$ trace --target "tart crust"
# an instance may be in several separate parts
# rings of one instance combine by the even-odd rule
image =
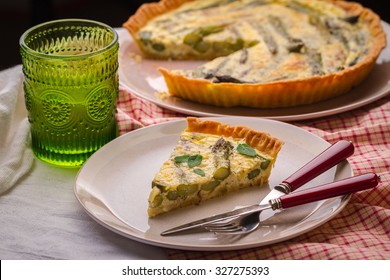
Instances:
[[[365,8],[358,3],[352,2],[329,0],[323,0],[342,8],[352,14],[360,14],[360,19],[368,25],[373,42],[372,46],[362,60],[356,64],[341,71],[320,76],[313,76],[304,78],[261,83],[234,83],[228,82],[214,83],[205,79],[191,78],[179,73],[163,68],[158,69],[164,77],[169,95],[198,103],[226,107],[241,106],[259,108],[291,107],[293,106],[310,104],[332,98],[346,93],[363,81],[371,72],[380,53],[386,46],[386,36],[382,28],[379,16],[369,9]],[[177,8],[184,3],[195,0],[162,0],[157,3],[143,4],[134,15],[130,17],[124,26],[131,34],[139,46],[141,51],[143,50],[136,33],[152,19],[160,15]],[[150,53],[144,53],[145,57],[150,57]]]
[[[268,133],[254,130],[248,127],[242,126],[232,126],[215,121],[188,117],[187,120],[187,129],[183,132],[181,136],[186,135],[186,140],[182,147],[180,141],[176,146],[169,159],[163,163],[160,170],[156,175],[152,184],[152,189],[148,199],[149,203],[148,213],[149,217],[153,217],[180,208],[198,204],[206,200],[221,196],[240,189],[255,186],[260,186],[268,181],[270,174],[279,152],[282,147],[283,142]],[[213,160],[215,155],[210,144],[214,145],[223,138],[228,142],[232,141],[245,143],[256,150],[257,155],[260,155],[263,159],[255,158],[239,154],[238,152],[231,152],[228,158],[216,158],[228,160],[228,166],[233,171],[223,178],[219,178],[215,177],[215,171],[218,169]],[[204,165],[198,166],[206,171],[204,176],[194,175],[194,170],[175,162],[177,151],[192,151],[190,145],[194,145],[195,149],[200,149],[205,161]],[[195,188],[190,194],[182,196],[178,194],[183,186],[180,177],[184,175],[186,179],[190,178],[184,188],[187,187]],[[192,138],[197,139],[202,139],[202,148],[197,147],[199,142],[192,143]],[[255,169],[259,171],[254,178],[249,178],[248,174]],[[207,189],[201,187],[217,181],[217,185]],[[261,164],[262,160],[266,160],[268,162],[264,168]]]
[[[233,126],[215,121],[211,120],[204,120],[194,117],[187,117],[187,127],[186,131],[191,132],[196,132],[200,133],[211,134],[228,137],[244,139],[247,144],[252,147],[272,157],[274,161],[271,161],[272,166],[273,165],[279,152],[282,147],[283,143],[282,141],[272,136],[267,132],[257,131],[245,126]]]
[[[157,56],[149,54],[151,53],[144,52],[140,41],[137,35],[138,31],[144,26],[152,19],[167,12],[175,9],[179,7],[183,4],[187,2],[195,1],[197,0],[162,0],[158,2],[149,3],[145,3],[141,5],[134,15],[130,16],[128,20],[122,26],[127,29],[132,36],[139,47],[141,51],[145,57],[154,58],[160,58]]]
[[[306,104],[310,104],[335,97],[346,93],[364,80],[371,71],[376,60],[373,58],[341,72],[324,76],[315,76],[299,80],[284,80],[275,82],[259,84],[213,83],[207,80],[201,79],[192,79],[180,74],[176,74],[166,69],[162,68],[158,69],[164,77],[170,95],[199,103],[224,107],[231,107],[240,106],[258,108],[266,108],[289,107]]]

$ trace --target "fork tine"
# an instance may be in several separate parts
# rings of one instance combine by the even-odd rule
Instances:
[[[228,224],[218,225],[216,224],[206,225],[204,228],[208,230],[212,230],[214,231],[221,230],[225,230],[237,228],[238,225],[230,223],[226,223]]]
[[[227,234],[231,235],[236,234],[242,234],[244,232],[244,228],[241,226],[236,226],[238,227],[227,229],[223,229],[209,230],[217,234]]]
[[[235,225],[238,223],[234,222],[237,220],[232,220],[234,221],[222,222],[213,222],[205,225],[208,226],[217,226],[215,227],[220,226],[231,225]]]
[[[220,226],[214,226],[216,225],[209,226],[205,226],[205,229],[216,233],[225,233],[236,232],[240,232],[244,230],[245,228],[242,226],[238,224],[226,224],[228,225]]]
[[[237,219],[231,219],[227,221],[225,221],[213,222],[205,225],[204,227],[209,227],[222,228],[228,226],[235,226],[239,223],[237,223]]]
[[[245,230],[246,229],[237,222],[241,220],[241,216],[232,220],[225,222],[218,222],[209,224],[203,227],[207,230],[215,233],[232,234],[239,234]]]
[[[254,218],[259,218],[259,216],[257,212],[257,216],[253,214],[242,216],[236,217],[227,221],[224,221],[214,222],[203,226],[203,228],[207,230],[216,234],[235,235],[239,235],[243,234],[248,233],[248,230],[245,224],[245,221],[249,220],[250,221]],[[241,224],[244,222],[244,225]]]

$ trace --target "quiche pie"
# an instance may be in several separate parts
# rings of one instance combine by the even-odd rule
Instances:
[[[215,121],[187,117],[187,129],[181,133],[179,140],[168,160],[164,162],[159,171],[155,176],[152,183],[152,189],[148,200],[149,202],[148,215],[152,217],[179,208],[197,204],[203,201],[245,188],[253,186],[260,186],[267,182],[274,164],[283,142],[267,133],[253,130],[243,126],[232,126]]]
[[[243,106],[260,108],[285,107],[312,103],[331,98],[345,93],[363,81],[371,71],[379,54],[386,45],[386,36],[382,28],[379,15],[355,2],[328,0],[161,0],[160,2],[142,5],[138,10],[124,25],[131,34],[145,57],[149,58],[183,60],[205,60],[202,65],[194,69],[159,69],[165,80],[170,95],[204,104],[228,107],[235,106]]]

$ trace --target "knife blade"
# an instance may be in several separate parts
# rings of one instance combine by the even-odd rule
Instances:
[[[162,232],[161,235],[167,235],[179,232],[204,226],[205,223],[216,222],[236,217],[240,215],[250,214],[259,210],[259,206],[262,205],[267,204],[270,200],[279,198],[280,196],[285,195],[297,189],[311,180],[347,158],[354,153],[354,147],[351,141],[341,140],[332,145],[318,155],[276,186],[262,199],[259,205],[249,206],[218,215],[196,221],[197,222],[190,223]],[[264,217],[265,219],[269,217]]]
[[[284,209],[320,200],[343,195],[348,194],[377,186],[380,181],[380,177],[374,173],[368,173],[366,174],[358,175],[318,186],[284,195],[278,198],[272,199],[265,204],[258,204],[245,207],[217,215],[195,221],[167,230],[161,233],[162,236],[170,235],[191,229],[207,226],[207,225],[221,221],[232,218],[252,214],[257,214],[261,211],[268,209],[276,210],[279,209]]]

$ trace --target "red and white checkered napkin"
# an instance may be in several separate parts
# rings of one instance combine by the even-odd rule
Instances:
[[[390,99],[390,95],[360,109],[325,118],[308,121],[294,122],[293,124],[303,128],[331,143],[342,139],[353,141],[355,148],[355,153],[349,160],[355,175],[373,171],[380,175],[382,182],[376,189],[362,191],[353,195],[349,203],[336,217],[312,231],[287,241],[259,248],[224,252],[196,252],[175,250],[171,249],[167,250],[168,257],[172,259],[313,259],[390,259]],[[118,103],[118,126],[121,134],[140,127],[181,118],[186,116],[159,107],[151,102],[141,99],[128,92],[125,88],[121,88]]]

